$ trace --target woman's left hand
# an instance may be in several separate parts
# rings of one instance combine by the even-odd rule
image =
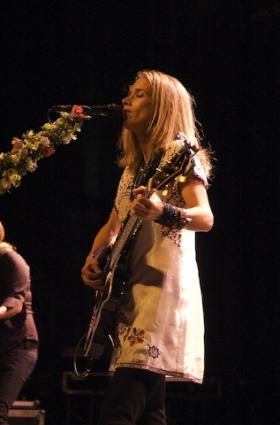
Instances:
[[[152,221],[156,220],[160,217],[163,212],[163,204],[161,200],[154,191],[149,197],[150,198],[145,197],[146,187],[140,186],[133,191],[136,196],[132,203],[131,210],[135,215],[143,220],[148,220]]]

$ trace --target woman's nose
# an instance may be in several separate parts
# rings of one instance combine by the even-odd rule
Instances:
[[[129,95],[125,97],[122,101],[122,105],[124,106],[130,103],[130,99]]]

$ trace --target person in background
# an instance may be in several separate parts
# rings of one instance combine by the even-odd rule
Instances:
[[[123,110],[123,127],[121,135],[121,155],[120,164],[124,169],[111,213],[107,221],[97,234],[81,272],[83,282],[98,291],[105,290],[98,258],[116,239],[128,214],[135,215],[142,223],[130,245],[127,257],[128,270],[125,296],[120,302],[114,350],[109,371],[113,373],[100,415],[100,425],[166,425],[165,392],[165,378],[202,383],[204,371],[204,324],[202,300],[195,248],[195,232],[209,232],[213,225],[213,214],[209,204],[207,190],[211,167],[211,151],[202,145],[194,113],[194,99],[178,79],[156,70],[144,70],[139,72],[122,102]],[[187,147],[186,154],[187,162],[182,171],[183,177],[172,182],[167,191],[154,189],[146,196],[147,177],[174,160],[183,147]]]
[[[38,332],[33,318],[30,270],[28,265],[24,259],[11,244],[5,241],[5,232],[3,224],[0,221],[0,424],[4,425],[8,424],[8,416],[9,410],[13,403],[17,398],[24,384],[31,374],[36,364],[38,355]]]

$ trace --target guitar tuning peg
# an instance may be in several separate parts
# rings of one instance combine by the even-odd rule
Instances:
[[[181,175],[177,177],[177,182],[182,183],[184,183],[186,180],[186,176],[182,175]]]

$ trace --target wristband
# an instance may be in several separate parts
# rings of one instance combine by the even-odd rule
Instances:
[[[170,204],[163,202],[163,212],[161,215],[155,222],[163,226],[172,228],[177,229],[181,229],[187,226],[191,219],[182,217],[180,209]]]

